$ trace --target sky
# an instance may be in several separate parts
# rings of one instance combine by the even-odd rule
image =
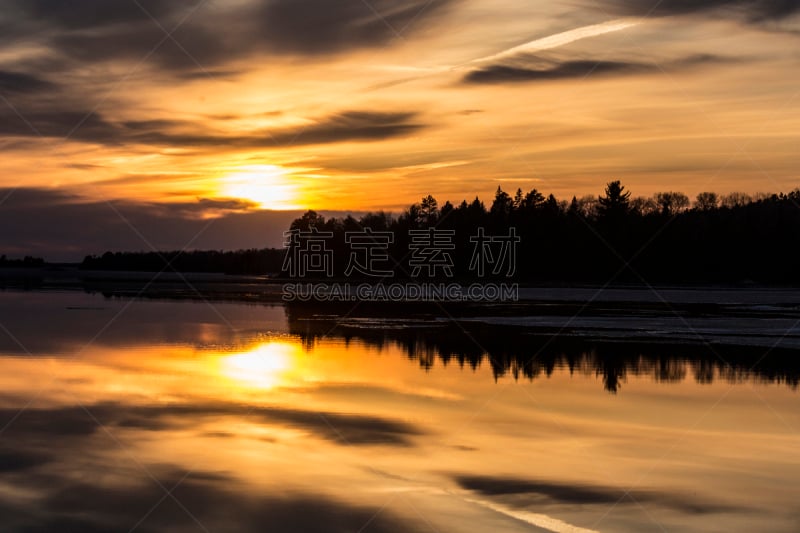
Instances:
[[[509,191],[537,189],[564,199],[600,193],[605,183],[619,178],[636,197],[661,191],[774,192],[795,189],[800,146],[800,0],[578,0],[549,2],[533,0],[107,0],[0,0],[0,249],[10,255],[49,250],[64,258],[116,248],[184,247],[229,247],[275,245],[288,221],[306,208],[334,212],[400,209],[430,193],[442,202],[480,197],[489,202],[498,185]],[[197,235],[210,221],[221,221],[216,233]]]

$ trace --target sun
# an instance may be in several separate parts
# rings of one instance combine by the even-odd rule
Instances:
[[[296,184],[292,183],[287,170],[281,167],[273,165],[253,165],[240,168],[222,177],[219,196],[227,198],[234,198],[253,202],[263,209],[282,210],[300,209],[299,197],[300,193]]]

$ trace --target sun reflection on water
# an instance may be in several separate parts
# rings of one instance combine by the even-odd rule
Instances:
[[[245,386],[263,389],[271,389],[283,382],[294,367],[297,358],[299,347],[296,343],[284,342],[266,342],[249,351],[225,356],[221,362],[221,374]]]

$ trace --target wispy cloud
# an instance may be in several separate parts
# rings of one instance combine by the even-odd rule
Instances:
[[[641,19],[623,18],[577,28],[543,37],[538,38],[493,54],[468,60],[459,64],[428,67],[409,65],[394,65],[386,67],[386,70],[427,75],[470,69],[475,65],[482,63],[496,62],[523,54],[533,53],[556,48],[581,40],[619,31],[641,24]],[[384,83],[370,87],[370,89],[383,88],[415,80],[422,76],[418,76]]]
[[[589,25],[538,38],[493,54],[469,60],[459,64],[438,66],[393,65],[383,68],[390,71],[419,74],[366,87],[368,91],[388,88],[436,75],[475,69],[478,65],[488,63],[495,63],[523,55],[561,47],[577,41],[623,30],[641,24],[641,19],[627,18],[621,18],[597,24]],[[470,79],[471,73],[465,78]],[[482,72],[481,69],[473,72]]]
[[[581,27],[536,39],[491,55],[472,60],[470,64],[498,61],[526,53],[532,53],[564,46],[580,40],[599,36],[623,30],[641,24],[641,19],[623,18]]]
[[[466,501],[482,506],[504,515],[511,517],[539,528],[559,533],[598,533],[596,530],[583,528],[541,513],[536,513],[525,510],[514,509],[508,506],[486,500],[470,498],[465,498]]]

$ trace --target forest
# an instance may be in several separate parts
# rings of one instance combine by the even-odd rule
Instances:
[[[447,201],[441,205],[430,195],[395,217],[384,212],[368,213],[357,219],[353,217],[325,219],[312,210],[293,222],[292,229],[302,231],[316,230],[333,233],[335,275],[343,275],[350,252],[344,238],[347,233],[369,228],[375,232],[388,231],[395,237],[388,251],[398,277],[408,276],[412,271],[409,232],[429,228],[453,232],[453,249],[446,252],[452,256],[455,278],[476,277],[469,267],[474,258],[476,244],[473,239],[478,228],[485,228],[487,234],[507,235],[512,227],[520,240],[517,247],[515,279],[530,282],[654,283],[660,282],[705,283],[764,283],[791,284],[800,281],[800,190],[778,194],[749,195],[737,193],[722,196],[711,192],[699,193],[693,203],[683,192],[662,192],[648,198],[632,196],[618,180],[606,184],[602,195],[560,201],[552,194],[547,196],[535,189],[525,193],[519,189],[512,196],[498,187],[493,201],[488,207],[477,198],[455,205]]]

